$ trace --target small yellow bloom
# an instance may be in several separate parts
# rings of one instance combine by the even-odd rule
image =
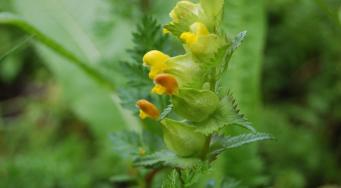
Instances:
[[[197,36],[194,34],[190,32],[184,32],[180,35],[180,39],[184,41],[185,43],[190,45],[196,42],[197,40]]]
[[[153,51],[150,51],[144,55],[143,60],[144,65],[150,67],[149,77],[152,79],[158,74],[161,73],[167,69],[167,65],[166,63],[169,59],[170,57],[167,55],[161,52],[156,50],[151,50]]]
[[[178,88],[178,83],[175,77],[169,74],[161,74],[157,75],[154,81],[156,85],[153,89],[152,92],[159,94],[163,94],[165,93],[169,95],[172,95],[177,92]]]
[[[155,105],[144,99],[142,99],[138,101],[137,102],[136,104],[139,109],[140,109],[140,113],[139,115],[141,119],[144,119],[148,117],[153,119],[157,119],[160,115],[160,112]]]
[[[195,43],[198,39],[200,36],[204,36],[209,34],[209,32],[207,28],[204,24],[199,22],[196,22],[190,26],[191,32],[184,32],[180,35],[180,39],[182,39],[186,44],[191,45]]]

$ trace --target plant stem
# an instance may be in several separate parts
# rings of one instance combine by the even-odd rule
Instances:
[[[157,168],[155,169],[154,169],[148,173],[145,177],[145,182],[146,188],[150,188],[152,187],[152,183],[155,176],[159,171],[161,171],[162,168]]]

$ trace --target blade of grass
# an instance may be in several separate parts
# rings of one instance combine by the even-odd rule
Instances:
[[[69,60],[81,69],[90,77],[106,88],[110,90],[114,90],[115,86],[112,81],[106,78],[106,77],[84,62],[78,57],[58,43],[41,32],[33,26],[20,17],[10,13],[2,12],[4,13],[0,13],[0,25],[8,25],[17,27],[21,29],[27,33],[32,35],[42,43],[47,46],[49,47],[62,56]]]

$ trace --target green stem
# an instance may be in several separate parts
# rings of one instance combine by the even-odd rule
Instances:
[[[180,188],[184,188],[185,187],[185,183],[181,176],[181,169],[180,168],[176,168],[176,170],[179,176],[180,184]]]

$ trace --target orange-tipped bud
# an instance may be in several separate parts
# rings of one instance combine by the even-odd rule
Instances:
[[[155,119],[159,118],[160,114],[160,112],[156,106],[148,101],[144,99],[142,99],[138,101],[137,102],[136,104],[139,109],[140,109],[140,113],[139,115],[141,119],[144,119],[148,117],[154,119]]]
[[[155,77],[154,81],[157,85],[162,86],[167,94],[171,95],[178,91],[178,83],[175,77],[169,74],[160,74]]]

